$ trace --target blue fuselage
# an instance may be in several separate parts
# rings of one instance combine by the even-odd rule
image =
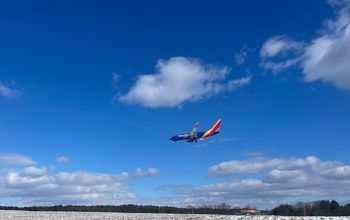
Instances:
[[[187,142],[191,142],[196,141],[199,139],[203,137],[206,132],[197,132],[195,136],[190,136],[192,135],[188,133],[182,134],[178,134],[171,137],[170,140],[176,142],[176,141],[180,141],[187,140]],[[218,131],[214,133],[210,136],[218,134],[220,132]]]

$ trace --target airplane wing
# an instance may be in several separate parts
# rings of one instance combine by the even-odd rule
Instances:
[[[192,130],[190,134],[190,137],[193,138],[197,136],[197,131],[199,124],[199,122],[197,122]]]

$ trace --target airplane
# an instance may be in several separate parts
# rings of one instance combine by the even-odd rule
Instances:
[[[199,140],[203,140],[219,133],[222,120],[220,119],[219,119],[212,128],[204,132],[197,132],[198,126],[199,126],[199,122],[196,123],[194,127],[190,133],[180,134],[175,135],[170,138],[170,140],[175,142],[180,141],[186,140],[188,142],[196,142]]]

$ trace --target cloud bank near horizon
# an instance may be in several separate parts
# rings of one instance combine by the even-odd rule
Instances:
[[[161,171],[157,168],[151,168],[144,170],[139,168],[132,172],[122,172],[118,174],[111,174],[83,171],[55,171],[53,167],[47,166],[37,166],[38,162],[27,156],[13,153],[8,155],[20,155],[18,158],[11,156],[11,163],[3,163],[3,168],[0,173],[0,197],[8,199],[21,199],[22,205],[83,204],[120,204],[129,203],[167,205],[181,206],[215,204],[224,202],[234,206],[254,205],[260,208],[271,208],[283,201],[292,202],[297,200],[332,199],[347,198],[350,194],[350,165],[339,161],[322,160],[316,156],[283,158],[270,158],[262,156],[253,156],[247,159],[226,161],[219,163],[208,168],[206,180],[213,183],[195,185],[185,182],[180,185],[156,186],[154,190],[171,192],[172,196],[145,197],[135,194],[133,189],[129,183],[131,181],[141,181],[145,178],[158,176]]]
[[[252,205],[261,208],[271,208],[283,202],[294,202],[299,200],[336,199],[347,197],[350,195],[350,165],[339,161],[332,161],[322,160],[314,156],[285,158],[268,158],[260,156],[242,160],[235,160],[222,162],[208,168],[208,174],[210,178],[214,179],[216,183],[199,185],[175,185],[164,187],[165,190],[172,191],[175,195],[172,201],[175,204],[194,204],[198,205],[205,204],[216,204],[224,202],[234,206],[241,206]]]
[[[138,168],[133,172],[122,172],[118,174],[111,174],[83,171],[74,171],[68,172],[60,171],[56,172],[53,166],[37,166],[38,162],[28,156],[16,153],[0,153],[0,163],[3,165],[0,171],[0,197],[8,199],[20,199],[21,203],[15,205],[38,205],[42,204],[46,205],[59,204],[102,204],[129,203],[137,200],[138,196],[134,192],[129,182],[135,180],[157,176],[161,170],[154,168],[150,168],[146,170]]]

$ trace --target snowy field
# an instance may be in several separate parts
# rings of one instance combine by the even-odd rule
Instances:
[[[207,215],[193,215],[171,214],[141,214],[117,213],[95,212],[38,212],[16,211],[0,211],[0,220],[116,220],[135,220],[141,220],[146,219],[161,220],[180,219],[178,220],[187,219],[209,219],[232,220],[350,220],[350,217],[294,217],[272,216],[243,216]]]
[[[185,214],[187,215],[179,214],[144,214],[114,213],[83,212],[38,212],[16,211],[0,211],[0,220],[144,220],[148,219],[153,220],[195,220],[195,219],[202,220],[200,219],[207,220],[211,219],[218,220],[350,220],[350,217],[294,217],[272,216],[234,216],[212,215],[195,215]]]

